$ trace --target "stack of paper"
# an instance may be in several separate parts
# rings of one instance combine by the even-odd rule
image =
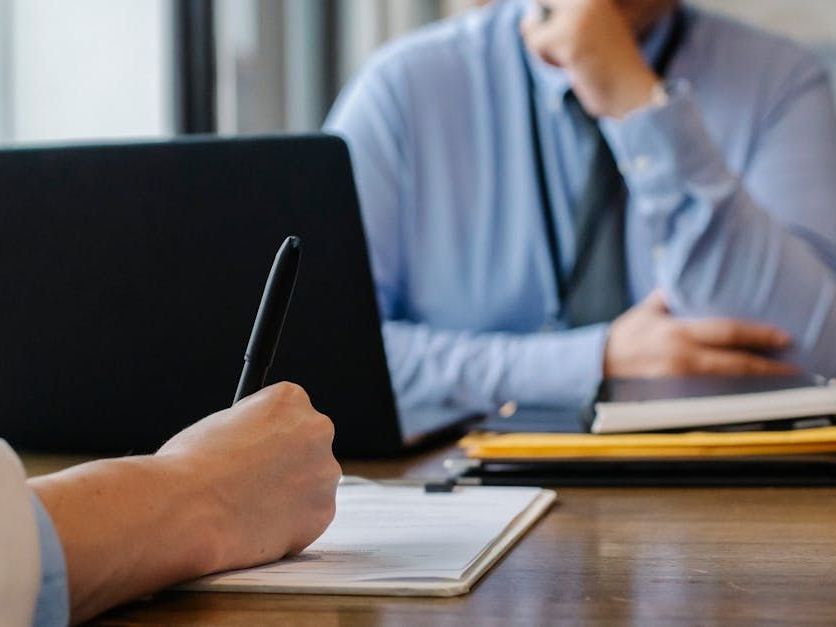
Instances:
[[[449,493],[425,493],[423,487],[394,487],[368,483],[360,485],[341,485],[337,494],[337,513],[334,521],[324,535],[300,555],[261,567],[206,577],[186,586],[187,590],[426,596],[451,596],[463,594],[512,546],[549,507],[555,498],[554,492],[533,488],[457,488]]]
[[[615,435],[567,434],[473,434],[459,442],[468,457],[486,460],[545,460],[611,458],[653,459],[660,458],[705,458],[836,453],[836,426],[788,431],[741,432],[694,432],[670,434],[637,434]]]

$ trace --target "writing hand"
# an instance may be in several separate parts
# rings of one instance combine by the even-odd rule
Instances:
[[[331,450],[334,431],[331,421],[313,408],[305,391],[297,385],[280,382],[238,402],[232,407],[202,420],[169,440],[155,455],[178,467],[180,473],[186,473],[216,508],[217,526],[220,530],[218,560],[212,570],[223,570],[277,559],[288,553],[299,552],[316,539],[331,522],[335,511],[335,491],[341,472]]]

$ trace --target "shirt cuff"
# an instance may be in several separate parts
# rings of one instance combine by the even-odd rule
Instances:
[[[64,552],[58,536],[50,517],[37,495],[33,491],[32,500],[37,520],[41,560],[41,585],[36,604],[36,609],[33,625],[37,627],[43,627],[61,625],[67,625],[70,619],[69,604],[69,595],[66,566]]]
[[[504,400],[516,402],[524,406],[581,406],[590,402],[594,397],[603,377],[603,362],[609,330],[609,324],[598,324],[572,330],[537,334],[522,339],[509,366],[508,389]]]
[[[688,82],[683,80],[671,82],[668,91],[668,101],[662,105],[653,105],[637,110],[621,120],[607,119],[602,121],[602,130],[612,150],[639,213],[659,225],[657,241],[670,237],[669,221],[690,197],[731,193],[736,184],[736,179],[728,170],[725,162],[708,133]]]

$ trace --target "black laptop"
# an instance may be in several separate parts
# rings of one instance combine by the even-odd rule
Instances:
[[[0,150],[0,435],[20,449],[72,452],[150,452],[187,424],[230,405],[243,361],[243,355],[268,271],[280,243],[291,233],[302,237],[304,249],[297,286],[270,381],[289,380],[305,386],[317,408],[331,416],[336,426],[335,450],[342,456],[392,455],[435,434],[454,429],[465,418],[458,409],[428,408],[399,413],[390,383],[355,188],[345,144],[332,136],[202,139],[155,143]]]

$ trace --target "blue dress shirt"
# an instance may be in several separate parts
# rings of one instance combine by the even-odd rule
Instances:
[[[50,517],[37,496],[33,494],[32,499],[37,521],[40,548],[41,570],[41,586],[37,599],[35,616],[32,624],[36,627],[56,627],[69,624],[69,595],[65,560],[62,546]]]
[[[429,27],[382,49],[341,96],[324,127],[349,143],[369,245],[393,383],[403,405],[439,402],[488,409],[511,399],[526,404],[576,404],[590,397],[600,380],[608,325],[570,329],[553,314],[559,310],[537,191],[525,76],[526,54],[519,33],[519,21],[531,4],[528,0],[506,0]],[[826,71],[813,54],[790,42],[709,13],[687,9],[688,32],[668,72],[674,88],[667,104],[638,110],[622,120],[604,119],[600,123],[630,190],[626,224],[628,277],[632,299],[637,302],[658,286],[664,290],[674,315],[685,317],[725,316],[769,322],[792,334],[794,345],[783,357],[811,371],[836,376],[836,115]],[[590,153],[562,101],[569,84],[563,71],[532,59],[535,94],[563,264],[569,269],[574,261],[573,207]],[[650,58],[670,20],[662,20],[643,50]]]

